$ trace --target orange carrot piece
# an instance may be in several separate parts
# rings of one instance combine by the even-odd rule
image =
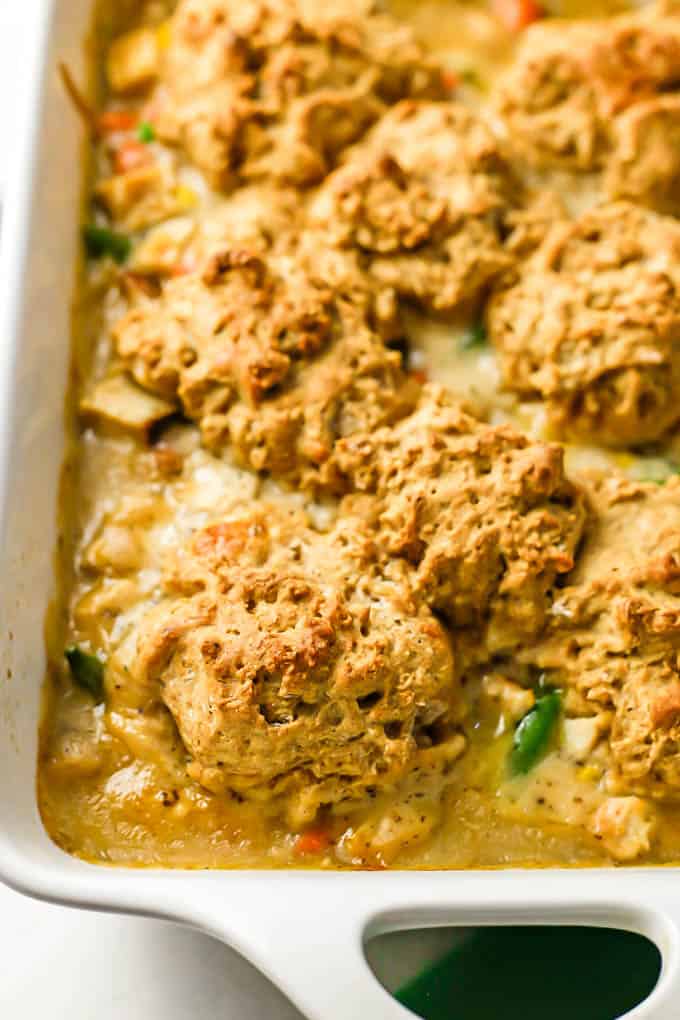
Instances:
[[[332,842],[329,832],[321,828],[312,828],[303,833],[298,836],[295,846],[296,853],[301,855],[318,854],[326,850],[331,846]]]
[[[101,133],[106,134],[119,132],[132,131],[136,126],[138,122],[138,115],[132,111],[119,109],[106,111],[100,114],[98,120],[99,129]]]
[[[534,0],[491,0],[491,8],[492,12],[510,32],[520,32],[529,25],[545,16],[545,9]]]
[[[153,155],[149,150],[148,146],[138,141],[130,140],[115,149],[113,155],[114,166],[116,174],[122,174],[146,165],[153,161]]]
[[[195,256],[191,253],[187,253],[171,268],[170,275],[177,277],[186,275],[195,271],[197,267],[197,262]]]

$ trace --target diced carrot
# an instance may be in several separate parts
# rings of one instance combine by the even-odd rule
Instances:
[[[410,375],[414,380],[423,385],[428,381],[428,376],[426,372],[427,371],[415,369],[410,371]]]
[[[130,140],[125,142],[114,150],[113,157],[115,172],[118,174],[123,174],[148,164],[153,161],[153,156],[147,145],[135,140]]]
[[[186,253],[179,262],[176,263],[172,268],[170,275],[177,277],[183,276],[193,272],[196,268],[197,263],[194,255],[190,253]]]
[[[501,21],[508,31],[519,32],[529,25],[545,16],[545,9],[534,0],[491,0],[491,11]]]
[[[444,70],[442,73],[442,82],[445,89],[450,92],[454,92],[460,85],[460,76],[455,70]]]
[[[327,830],[320,828],[312,828],[303,833],[298,836],[295,846],[296,853],[301,855],[316,854],[321,853],[329,848],[332,842],[330,835]]]
[[[110,110],[99,115],[98,124],[100,132],[105,134],[112,133],[130,131],[134,129],[138,121],[138,117],[136,113],[126,110]]]

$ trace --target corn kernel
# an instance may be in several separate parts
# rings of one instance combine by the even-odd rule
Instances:
[[[623,469],[629,468],[635,465],[636,459],[634,456],[628,453],[618,453],[613,455],[613,459],[617,466]]]
[[[185,185],[178,185],[175,191],[175,199],[179,207],[184,210],[189,210],[194,208],[198,203],[198,196],[194,190]]]
[[[600,770],[595,766],[583,766],[578,772],[578,779],[583,782],[593,782],[599,780],[600,776]]]
[[[167,19],[159,25],[156,31],[157,45],[161,51],[166,49],[170,46],[172,34],[171,20]]]

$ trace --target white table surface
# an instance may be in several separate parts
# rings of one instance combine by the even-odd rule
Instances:
[[[301,1020],[301,1016],[283,996],[252,967],[222,944],[192,931],[166,923],[84,912],[40,904],[0,886],[0,1017],[7,1020],[179,1020]]]

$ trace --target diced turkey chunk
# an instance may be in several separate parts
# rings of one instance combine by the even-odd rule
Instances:
[[[653,807],[639,797],[629,796],[627,797],[612,797],[605,801],[592,817],[589,828],[596,838],[602,840],[604,846],[613,857],[622,862],[632,861],[650,851],[656,824]]]
[[[371,9],[358,12],[354,3],[311,4],[303,0],[181,0],[171,21],[170,44],[163,57],[158,93],[154,99],[158,131],[163,139],[182,147],[215,187],[226,190],[245,181],[268,179],[304,187],[321,179],[338,160],[344,150],[391,104],[406,96],[441,96],[444,88],[440,69],[429,64],[408,28]]]
[[[107,63],[107,73],[110,86],[113,91],[120,94],[127,94],[148,88],[154,81],[158,73],[159,53],[157,38],[157,31],[152,28],[141,28],[123,35],[114,41],[109,51]]]
[[[339,169],[328,178],[312,206],[312,218],[337,245],[357,248],[366,260],[375,279],[435,311],[448,311],[476,300],[492,280],[512,263],[500,241],[502,219],[521,191],[491,131],[482,120],[459,104],[404,101],[387,114],[361,144],[352,149]]]
[[[117,617],[139,602],[143,595],[138,584],[130,578],[103,577],[84,594],[74,606],[73,617],[76,627],[98,637],[102,646],[105,642],[108,630],[115,622]]]
[[[140,537],[125,526],[116,524],[111,524],[104,527],[88,548],[85,559],[86,565],[96,571],[117,575],[136,571],[140,569],[143,557],[143,546]]]
[[[564,436],[586,437],[611,446],[639,444],[660,438],[680,417],[680,222],[623,202],[598,206],[574,222],[558,222],[537,251],[521,267],[516,278],[494,296],[487,313],[489,336],[500,354],[504,385],[521,395],[543,397],[553,427]]]
[[[107,701],[108,707],[106,722],[108,730],[125,746],[136,761],[136,767],[152,764],[160,767],[167,774],[172,770],[176,760],[175,750],[179,744],[172,719],[161,705],[145,706],[141,708],[137,705],[127,706],[126,702],[129,691],[124,685],[119,685],[117,689],[110,690]]]
[[[118,375],[107,378],[96,384],[93,388],[80,402],[80,414],[87,420],[92,420],[107,429],[117,429],[146,437],[153,426],[174,413],[177,408],[176,404],[150,393],[133,383],[127,376]]]
[[[97,774],[104,764],[104,757],[101,746],[95,735],[74,728],[63,733],[53,741],[49,749],[47,764],[50,774],[55,780],[72,783]]]
[[[147,550],[151,538],[150,531],[152,526],[165,515],[167,507],[149,492],[144,496],[125,495],[115,509],[105,515],[85,548],[82,565],[90,570],[110,576],[118,576],[136,572],[148,565]]]
[[[563,722],[563,738],[562,747],[565,753],[578,762],[585,762],[599,741],[608,730],[611,724],[611,713],[600,713],[594,716],[565,718]]]
[[[518,722],[535,704],[535,695],[533,691],[501,676],[490,675],[484,678],[483,685],[483,691],[487,698],[498,706],[503,717],[509,723]]]
[[[374,819],[370,819],[355,829],[349,829],[336,849],[336,855],[342,863],[355,866],[385,867],[394,861],[398,854],[427,840],[436,827],[440,816],[439,804],[418,799],[400,801],[388,811]],[[464,739],[458,735],[452,760],[458,757],[464,746]]]
[[[183,255],[196,233],[195,221],[189,217],[176,217],[150,229],[141,242],[136,245],[129,263],[131,271],[138,273],[162,276],[175,274],[181,268]]]
[[[338,443],[329,467],[339,473],[346,487],[363,495],[348,498],[348,503],[367,519],[384,554],[403,559],[413,572],[415,591],[456,628],[463,628],[474,649],[497,652],[517,646],[541,629],[549,601],[547,595],[558,576],[571,570],[585,516],[580,494],[564,477],[562,451],[557,445],[532,442],[508,426],[490,427],[470,418],[437,387],[428,387],[416,411],[392,427],[350,436]],[[480,628],[484,639],[476,643],[472,635]]]
[[[166,598],[141,621],[137,637],[136,681],[159,694],[172,713],[191,759],[188,772],[208,789],[234,793],[285,809],[292,826],[308,824],[323,805],[354,805],[381,792],[392,791],[418,768],[428,766],[434,743],[442,745],[456,737],[448,762],[462,752],[464,743],[455,733],[462,709],[456,666],[446,632],[428,610],[417,604],[399,571],[381,571],[372,539],[354,522],[322,536],[309,530],[303,518],[263,506],[249,516],[222,521],[201,530],[168,568]]]

